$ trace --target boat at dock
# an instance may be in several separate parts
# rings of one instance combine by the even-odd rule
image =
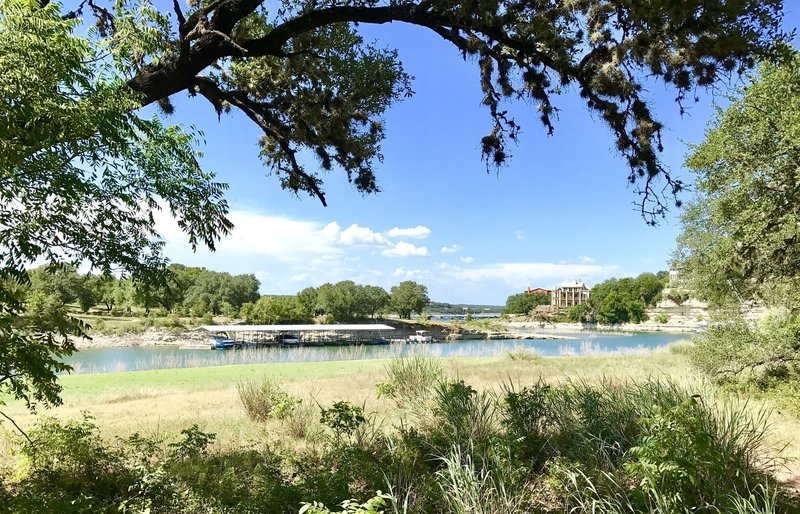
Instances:
[[[215,350],[223,350],[236,349],[237,345],[236,341],[223,336],[214,336],[211,348]]]
[[[409,336],[406,340],[407,344],[423,344],[438,343],[439,341],[433,337],[429,331],[423,330],[417,330],[414,335]]]

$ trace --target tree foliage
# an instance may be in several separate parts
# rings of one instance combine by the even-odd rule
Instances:
[[[279,324],[308,323],[314,320],[303,307],[296,296],[263,296],[254,303],[246,303],[242,306],[240,314],[247,324]]]
[[[402,281],[399,285],[392,287],[390,291],[389,308],[396,313],[402,318],[409,319],[414,312],[420,314],[430,302],[427,292],[427,287],[414,281]]]
[[[800,306],[800,241],[797,228],[800,223],[800,192],[798,170],[800,159],[800,55],[795,54],[784,66],[764,64],[752,82],[741,89],[728,108],[719,110],[702,143],[693,148],[685,164],[696,174],[696,197],[683,214],[683,231],[678,240],[677,259],[682,267],[682,276],[698,295],[720,305],[735,300],[756,298],[773,304]]]
[[[724,312],[722,319],[710,327],[707,332],[694,339],[694,344],[689,354],[691,362],[699,369],[720,383],[738,382],[753,385],[762,390],[770,388],[792,381],[796,384],[800,381],[800,317],[787,313],[773,313],[754,324],[743,318],[740,312]]]
[[[543,293],[520,293],[518,294],[510,295],[507,299],[503,313],[512,314],[527,314],[538,306],[541,305],[550,305],[550,295]]]
[[[407,23],[435,33],[478,64],[483,101],[490,115],[490,131],[480,142],[487,166],[501,166],[509,157],[508,142],[517,142],[521,127],[502,105],[510,98],[530,100],[543,126],[552,134],[558,113],[557,96],[570,89],[577,91],[590,110],[612,130],[619,151],[629,167],[629,180],[640,185],[642,211],[652,223],[666,208],[652,180],[662,175],[672,193],[682,189],[681,181],[672,179],[660,162],[662,124],[656,118],[644,93],[643,81],[651,76],[672,86],[680,106],[697,88],[713,84],[720,76],[743,73],[759,58],[773,58],[779,53],[776,43],[788,38],[780,30],[782,0],[695,0],[677,3],[608,0],[459,2],[425,0],[283,1],[273,7],[260,0],[228,0],[193,4],[185,13],[176,1],[171,12],[162,12],[146,0],[141,0],[106,9],[92,1],[69,14],[82,16],[84,8],[98,20],[97,38],[114,50],[117,67],[131,89],[143,95],[142,104],[158,103],[171,113],[170,95],[184,91],[207,99],[219,113],[234,110],[243,114],[262,130],[261,156],[286,189],[311,194],[325,203],[321,173],[296,157],[304,150],[317,157],[318,170],[342,169],[361,192],[378,191],[373,165],[381,159],[380,144],[385,134],[381,115],[390,104],[411,93],[410,82],[395,51],[365,42],[353,27],[357,24]]]
[[[603,324],[639,323],[647,319],[645,311],[646,307],[654,307],[661,298],[661,294],[669,277],[663,272],[657,274],[649,273],[643,273],[635,277],[627,277],[619,279],[613,278],[596,285],[592,288],[588,308],[571,313],[572,317],[582,316],[581,321],[596,321]]]
[[[369,317],[373,318],[385,308],[389,300],[389,294],[381,287],[377,286],[357,284],[349,280],[333,283],[325,283],[317,288],[311,287],[306,288],[297,294],[298,307],[308,319],[317,316],[324,316],[329,322],[348,322],[365,319]]]
[[[35,294],[26,303],[17,286],[29,282],[24,267],[35,261],[76,265],[82,261],[102,272],[120,271],[139,280],[156,280],[164,266],[160,241],[155,230],[154,213],[165,207],[175,216],[194,247],[200,242],[212,247],[218,235],[228,232],[227,205],[222,196],[225,188],[198,166],[195,135],[163,124],[157,118],[143,119],[135,113],[142,97],[125,86],[117,68],[110,65],[104,51],[120,56],[114,49],[85,37],[73,35],[81,22],[65,18],[57,5],[41,6],[28,0],[4,0],[0,5],[0,155],[0,383],[0,393],[9,393],[28,402],[59,403],[55,373],[69,368],[57,360],[75,350],[70,337],[83,335],[82,324],[66,315],[63,306]]]

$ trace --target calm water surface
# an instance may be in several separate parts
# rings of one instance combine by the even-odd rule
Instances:
[[[202,349],[179,349],[175,347],[131,347],[83,349],[65,360],[74,367],[73,373],[113,372],[171,368],[281,362],[305,362],[388,358],[413,354],[446,357],[494,356],[525,349],[534,351],[544,356],[615,354],[642,354],[651,352],[676,341],[690,338],[689,334],[645,333],[558,332],[557,335],[572,338],[567,340],[479,340],[423,345],[394,344],[387,346],[274,348],[218,351]]]

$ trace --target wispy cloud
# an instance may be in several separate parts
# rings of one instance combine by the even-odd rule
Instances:
[[[525,240],[525,232],[521,230],[515,230],[514,233],[515,239],[518,240]]]
[[[448,266],[441,271],[443,276],[460,281],[489,284],[498,282],[514,287],[531,283],[548,284],[565,280],[574,277],[588,278],[593,277],[603,277],[618,269],[616,265],[605,266],[584,264],[563,264],[540,262],[520,262],[516,263],[501,263],[476,267],[470,267]]]
[[[475,259],[471,256],[465,256],[460,258],[461,262],[466,263],[468,264],[473,262],[474,260]]]
[[[457,244],[453,244],[449,246],[444,246],[441,248],[441,252],[444,253],[456,253],[460,251],[461,251],[462,247]]]
[[[431,233],[431,229],[425,226],[419,225],[415,227],[406,228],[395,227],[387,231],[387,236],[391,238],[404,238],[423,239],[428,237]]]
[[[580,256],[578,257],[578,261],[582,263],[594,263],[597,261],[593,258],[588,256],[583,255],[585,256]]]

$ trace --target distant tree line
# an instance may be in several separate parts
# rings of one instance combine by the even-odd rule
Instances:
[[[44,266],[28,271],[30,282],[28,298],[45,297],[63,305],[76,303],[83,313],[93,308],[99,308],[112,315],[120,315],[139,307],[149,313],[150,309],[159,308],[174,314],[200,317],[207,314],[216,315],[236,315],[243,304],[256,301],[259,297],[259,282],[253,274],[233,275],[228,273],[211,271],[204,268],[172,264],[167,269],[164,285],[156,287],[111,275],[79,274],[73,266],[53,267]]]
[[[386,313],[396,313],[402,318],[410,318],[413,313],[420,314],[430,302],[426,286],[412,281],[405,281],[391,288],[390,292],[379,286],[357,284],[349,279],[335,283],[325,283],[318,287],[307,287],[294,296],[264,296],[253,303],[247,303],[242,306],[240,314],[247,323],[279,324],[284,323],[305,323],[321,317],[325,322],[349,322],[371,318]]]
[[[78,273],[74,267],[44,267],[28,270],[31,284],[26,294],[31,305],[53,305],[63,307],[75,303],[84,314],[93,308],[102,310],[111,315],[123,315],[142,308],[147,314],[153,309],[180,316],[204,317],[218,315],[244,319],[248,323],[274,324],[305,323],[321,318],[329,322],[349,322],[371,318],[387,313],[395,313],[404,318],[410,318],[413,313],[421,314],[430,302],[426,286],[412,281],[405,281],[387,291],[379,286],[358,284],[349,280],[306,288],[295,295],[259,295],[260,282],[251,274],[236,275],[173,263],[167,269],[166,285],[154,287],[117,277]]]
[[[426,313],[437,314],[475,314],[488,311],[491,312],[498,312],[502,310],[503,306],[483,304],[454,304],[443,302],[438,302],[432,301],[425,310]]]

